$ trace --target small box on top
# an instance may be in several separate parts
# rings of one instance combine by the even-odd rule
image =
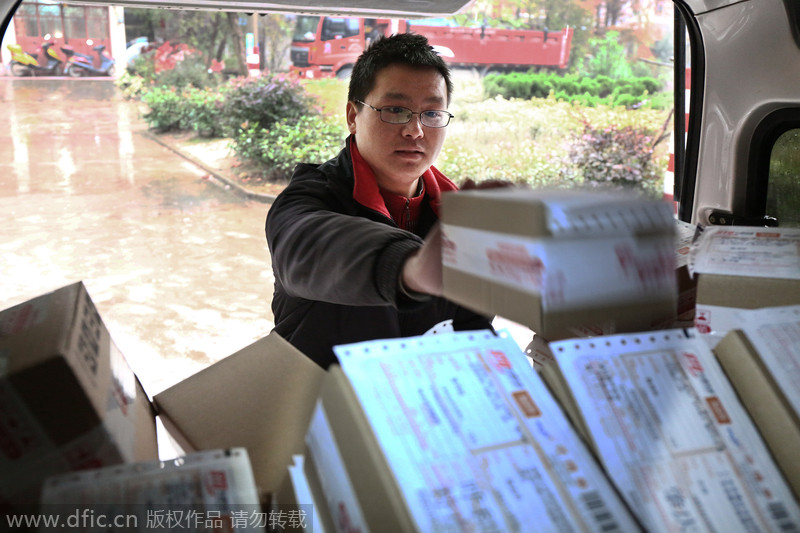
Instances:
[[[675,265],[675,225],[670,206],[661,200],[650,200],[634,194],[587,191],[539,191],[508,187],[504,189],[474,190],[444,194],[442,203],[443,251],[443,277],[445,297],[481,312],[498,315],[527,326],[546,339],[553,340],[581,335],[595,335],[653,329],[673,322],[676,318],[677,296]]]

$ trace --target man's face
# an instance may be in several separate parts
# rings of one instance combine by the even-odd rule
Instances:
[[[446,134],[446,128],[433,128],[422,125],[416,113],[407,124],[395,124],[383,122],[378,112],[364,105],[359,112],[353,102],[347,102],[347,119],[349,131],[355,135],[359,152],[372,169],[381,188],[408,197],[415,196],[418,177],[433,164],[441,150]],[[362,100],[378,109],[388,106],[399,106],[407,108],[417,113],[424,110],[447,110],[447,93],[444,77],[434,68],[415,68],[404,65],[391,65],[378,72],[374,89]]]

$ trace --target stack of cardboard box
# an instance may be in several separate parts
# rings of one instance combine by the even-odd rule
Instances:
[[[793,453],[800,447],[800,402],[796,397],[800,317],[800,303],[800,230],[713,228],[701,232],[676,222],[668,205],[638,197],[554,191],[491,190],[447,194],[442,205],[444,290],[446,297],[483,313],[495,314],[531,328],[549,353],[534,370],[510,336],[488,332],[452,333],[335,347],[341,363],[325,372],[274,332],[155,396],[152,404],[107,332],[83,284],[78,283],[0,312],[0,504],[37,501],[42,483],[49,476],[45,499],[52,504],[92,476],[62,477],[62,473],[119,464],[139,465],[120,474],[140,485],[157,470],[155,415],[162,420],[184,460],[237,448],[249,458],[251,496],[260,506],[315,504],[306,527],[314,531],[432,531],[456,527],[474,530],[670,530],[670,524],[691,524],[700,531],[760,524],[766,531],[800,527],[800,476]]]
[[[741,324],[738,314],[740,310],[792,305],[800,305],[800,228],[766,228],[731,226],[706,228],[691,248],[689,265],[697,284],[695,325],[713,347],[726,333]]]

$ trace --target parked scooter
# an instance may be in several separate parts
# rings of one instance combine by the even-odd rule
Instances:
[[[61,75],[63,71],[64,61],[52,47],[54,43],[46,40],[41,46],[41,53],[37,53],[36,56],[29,54],[23,50],[21,46],[17,44],[8,44],[7,48],[11,51],[12,57],[9,67],[11,74],[15,76],[48,76]]]
[[[115,60],[108,55],[105,51],[105,45],[98,45],[91,48],[95,53],[94,57],[77,52],[70,45],[66,45],[61,48],[66,57],[66,63],[64,73],[72,77],[93,76],[113,76],[115,72]]]

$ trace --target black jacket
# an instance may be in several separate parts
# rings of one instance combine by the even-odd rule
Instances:
[[[398,282],[402,265],[407,255],[417,249],[438,218],[428,199],[424,203],[416,229],[416,234],[400,229],[388,215],[354,200],[354,174],[350,151],[347,146],[333,159],[319,166],[303,164],[297,166],[291,181],[269,209],[266,222],[266,235],[271,254],[275,283],[272,305],[276,332],[325,369],[336,360],[332,347],[337,345],[369,340],[420,335],[442,321],[452,319],[455,330],[491,329],[490,320],[444,299],[434,297],[422,302],[409,299],[398,292]]]

